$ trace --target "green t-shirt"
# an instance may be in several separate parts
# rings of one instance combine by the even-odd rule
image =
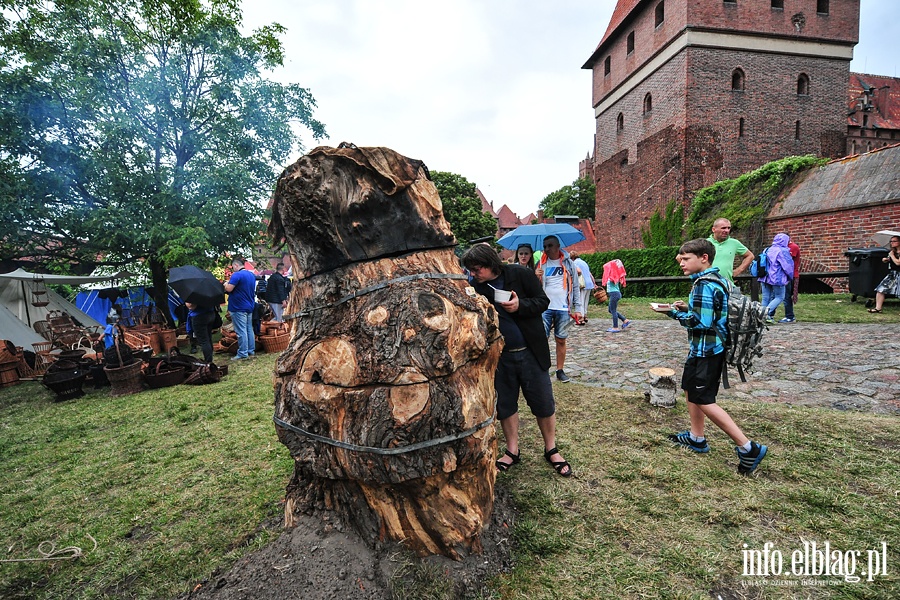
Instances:
[[[718,267],[721,275],[725,277],[733,283],[733,275],[735,256],[742,256],[748,252],[748,248],[742,244],[739,240],[730,237],[721,243],[714,239],[711,235],[708,239],[716,249],[716,254],[712,266]]]

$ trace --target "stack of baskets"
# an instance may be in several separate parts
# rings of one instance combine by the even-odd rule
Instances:
[[[263,324],[261,328],[266,333],[260,336],[260,341],[262,342],[263,348],[267,353],[280,353],[286,349],[290,341],[291,335],[285,324],[281,323],[268,322]]]
[[[19,374],[17,369],[19,365],[19,357],[15,345],[11,342],[7,340],[0,340],[0,387],[8,387],[19,383]]]

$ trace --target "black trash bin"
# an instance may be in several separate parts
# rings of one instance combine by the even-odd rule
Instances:
[[[858,296],[869,298],[875,298],[875,288],[887,274],[887,265],[882,259],[887,256],[889,250],[882,247],[871,247],[867,248],[850,248],[844,253],[849,259],[849,289],[852,296],[850,301],[855,301]]]

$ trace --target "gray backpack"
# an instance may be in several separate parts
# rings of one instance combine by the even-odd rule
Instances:
[[[730,387],[727,376],[727,364],[737,368],[742,382],[747,382],[745,373],[749,371],[755,358],[763,355],[761,342],[763,334],[768,328],[766,321],[766,309],[762,304],[743,295],[738,287],[722,277],[714,275],[698,277],[694,284],[699,281],[708,281],[721,287],[725,292],[727,299],[727,337],[725,343],[726,367],[723,367],[722,382],[725,389]],[[721,315],[722,306],[714,306],[715,310]]]

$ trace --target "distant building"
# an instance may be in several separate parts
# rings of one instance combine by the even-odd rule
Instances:
[[[866,74],[850,73],[849,90],[847,146],[846,151],[848,155],[860,154],[900,142],[900,79]]]
[[[809,154],[835,158],[845,155],[847,132],[847,85],[853,49],[858,40],[860,1],[854,0],[619,0],[602,40],[582,68],[591,69],[596,127],[593,152],[579,165],[580,176],[591,176],[597,187],[595,231],[604,233],[598,237],[598,250],[642,247],[641,227],[673,198],[688,209],[695,191],[723,179],[732,178],[782,156]]]

